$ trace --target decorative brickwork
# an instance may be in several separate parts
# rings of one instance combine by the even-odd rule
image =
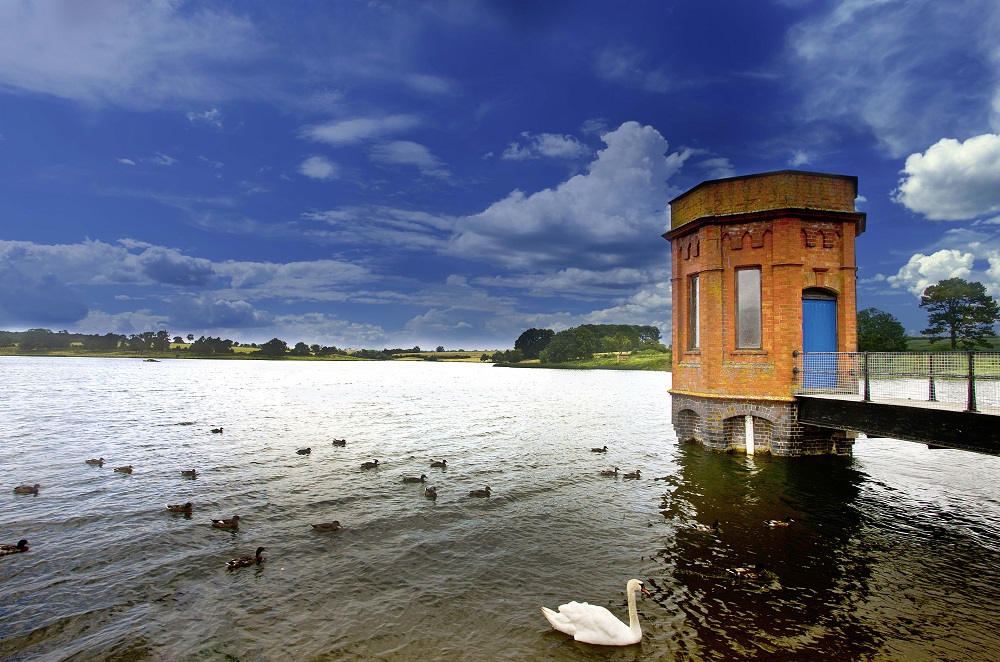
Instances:
[[[865,215],[854,210],[858,182],[854,177],[795,171],[782,171],[704,182],[671,201],[671,230],[663,236],[672,243],[673,324],[672,328],[674,423],[679,439],[695,438],[714,450],[745,450],[745,415],[754,417],[754,450],[782,455],[839,452],[850,445],[843,434],[834,439],[833,432],[817,428],[807,434],[795,421],[795,351],[803,348],[803,296],[807,290],[836,301],[836,351],[856,350],[855,238],[864,231]],[[745,269],[759,271],[760,343],[749,347],[738,338],[737,273]],[[692,305],[689,278],[698,275],[698,326],[687,324]],[[698,328],[698,348],[688,335]]]

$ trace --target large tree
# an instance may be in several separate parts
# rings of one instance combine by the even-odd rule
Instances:
[[[900,352],[907,351],[908,345],[904,327],[893,315],[875,308],[868,308],[857,312],[857,337],[858,351],[867,352]]]
[[[543,329],[531,328],[522,333],[514,343],[514,348],[522,351],[525,359],[535,359],[539,358],[540,352],[547,346],[556,333],[550,329]]]
[[[593,333],[584,327],[574,327],[555,334],[550,342],[540,354],[541,361],[545,363],[557,363],[569,361],[576,359],[588,359],[592,358],[596,342]]]
[[[932,343],[945,339],[949,340],[951,349],[972,349],[976,347],[990,347],[985,337],[994,334],[994,325],[1000,318],[1000,309],[994,299],[986,293],[985,285],[978,282],[968,282],[960,278],[951,278],[927,287],[922,294],[919,306],[927,310],[929,326],[922,333],[931,337]]]

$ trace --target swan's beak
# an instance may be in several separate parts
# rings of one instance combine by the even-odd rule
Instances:
[[[645,586],[640,586],[640,588],[641,592],[647,596],[653,597],[649,590],[646,589]]]

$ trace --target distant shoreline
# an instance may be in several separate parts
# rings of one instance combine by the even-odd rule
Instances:
[[[382,362],[378,360],[344,355],[310,356],[287,355],[283,356],[259,356],[256,351],[229,354],[195,355],[180,351],[155,352],[91,351],[77,349],[41,350],[22,352],[10,348],[0,348],[0,359],[8,357],[114,358],[144,361],[216,359],[223,360],[288,361],[349,361]],[[648,356],[639,355],[626,362],[619,362],[614,353],[596,355],[592,360],[580,360],[564,363],[541,363],[536,360],[517,363],[495,363],[494,367],[555,369],[562,370],[615,370],[670,371],[670,353]],[[480,352],[457,352],[426,352],[418,355],[411,353],[390,361],[417,361],[449,363],[487,363],[472,355]]]

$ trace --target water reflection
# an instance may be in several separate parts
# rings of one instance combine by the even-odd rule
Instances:
[[[694,444],[677,447],[678,475],[667,477],[660,512],[676,525],[676,535],[658,552],[669,580],[675,581],[674,600],[692,627],[697,647],[707,659],[730,659],[809,651],[809,659],[846,659],[868,656],[879,648],[874,635],[852,615],[855,601],[867,599],[869,570],[866,557],[852,548],[862,520],[857,503],[864,476],[849,457],[822,457],[797,459],[712,453]],[[768,520],[794,519],[789,526],[769,527]],[[762,571],[736,573],[733,569],[757,567]],[[704,530],[718,519],[718,531]]]

